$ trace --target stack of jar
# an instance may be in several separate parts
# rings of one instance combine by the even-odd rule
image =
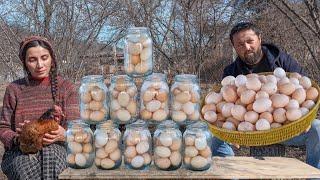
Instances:
[[[157,123],[164,120],[168,118],[169,112],[169,106],[168,108],[169,100],[169,88],[167,84],[167,79],[165,74],[157,73],[153,73],[153,74],[148,76],[144,81],[141,89],[140,104],[140,109],[141,119],[152,122]]]
[[[93,163],[94,159],[94,154],[95,150],[93,146],[93,134],[88,124],[82,123],[82,122],[78,120],[76,121],[70,121],[68,124],[68,129],[66,134],[67,144],[67,160],[68,166],[74,168],[78,169],[82,168],[86,168],[90,167]]]
[[[108,102],[107,100],[108,94],[108,90],[105,84],[104,85],[104,80],[103,76],[99,75],[89,75],[91,76],[87,76],[83,77],[79,91],[80,101],[80,109],[81,119],[85,121],[90,124],[95,124],[107,119],[109,114]]]
[[[136,119],[137,115],[137,89],[133,81],[133,79],[126,75],[120,75],[116,76],[113,76],[111,80],[110,93],[111,94],[110,98],[111,102],[110,109],[111,119],[115,122],[119,123],[120,124],[125,124],[130,123]]]
[[[200,116],[200,89],[197,77],[195,75],[187,74],[180,74],[182,75],[177,75],[176,74],[174,83],[171,88],[171,116],[172,120],[173,120],[180,124],[184,124],[199,120]]]
[[[122,160],[122,154],[120,149],[121,139],[121,133],[114,123],[111,122],[113,121],[107,121],[109,122],[99,124],[94,134],[95,140],[95,146],[96,152],[95,163],[98,168],[105,169],[114,169],[118,168],[121,164]]]
[[[205,170],[211,167],[211,135],[206,124],[199,122],[200,116],[200,89],[198,80],[195,75],[187,74],[176,75],[171,89],[169,89],[166,75],[161,73],[152,73],[153,59],[152,40],[148,28],[129,28],[125,43],[125,71],[127,75],[112,76],[109,95],[108,89],[104,83],[103,76],[96,75],[83,77],[79,91],[81,118],[88,125],[79,121],[69,122],[67,133],[68,152],[67,161],[71,168],[88,168],[94,163],[98,168],[108,170],[120,167],[122,160],[122,150],[126,167],[132,169],[147,169],[153,160],[155,165],[159,170],[175,170],[181,167],[182,161],[187,169],[194,170]],[[137,104],[138,91],[132,77],[146,77],[141,87],[140,100],[140,111]],[[152,158],[152,139],[147,123],[158,124],[153,137],[153,159]],[[121,139],[121,133],[117,127],[118,124],[126,124],[126,129]],[[178,126],[187,124],[187,129],[182,136]],[[94,136],[88,124],[98,124]],[[109,118],[108,99],[110,94],[110,113],[111,121],[105,121]],[[135,121],[138,117],[138,111],[142,120]],[[167,120],[170,113],[173,121]],[[172,107],[169,112],[169,103]]]
[[[141,120],[137,120],[137,121],[131,124],[127,124],[126,127],[126,131],[125,131],[123,136],[124,148],[124,159],[126,166],[130,169],[144,169],[148,168],[151,163],[152,159],[151,150],[152,145],[151,144],[151,135],[146,122]]]

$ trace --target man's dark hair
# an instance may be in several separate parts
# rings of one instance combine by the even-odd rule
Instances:
[[[261,33],[259,28],[254,24],[250,22],[239,22],[241,23],[237,23],[231,30],[229,37],[232,43],[233,43],[233,38],[234,34],[235,34],[243,30],[249,30],[249,29],[253,31],[254,31],[257,36],[260,36]]]

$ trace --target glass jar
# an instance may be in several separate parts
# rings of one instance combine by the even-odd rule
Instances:
[[[109,115],[108,102],[108,89],[104,83],[104,79],[102,75],[88,75],[90,76],[85,76],[82,78],[81,85],[79,89],[80,105],[80,115],[82,120],[89,124],[96,124],[100,122],[105,121],[107,120]]]
[[[208,129],[208,127],[206,123],[202,121],[197,121],[199,122],[192,123],[188,125],[186,130],[183,135],[184,151],[184,167],[190,170],[200,171],[209,169],[211,165],[212,160],[211,158],[212,154],[211,149],[212,137],[211,133]]]
[[[153,44],[149,29],[150,28],[144,27],[132,27],[134,28],[129,28],[125,39],[125,50],[124,55],[125,59],[124,64],[124,68],[127,75],[134,77],[140,77],[148,75],[152,73],[153,63]]]
[[[118,168],[121,164],[122,160],[122,154],[120,149],[121,139],[121,133],[119,129],[118,130],[117,125],[110,120],[110,121],[105,122],[97,125],[97,127],[94,133],[95,145],[95,164],[98,168],[102,169],[106,169],[109,170]]]
[[[140,113],[141,119],[152,122],[153,123],[158,123],[168,118],[169,112],[168,104],[169,102],[169,88],[167,82],[167,78],[165,74],[159,73],[154,73],[150,75],[149,75],[144,81],[141,88],[140,99]]]
[[[198,121],[200,118],[200,101],[201,91],[199,85],[198,79],[197,79],[196,75],[188,74],[180,74],[182,75],[177,75],[175,76],[173,85],[171,87],[171,102],[171,118],[179,124],[187,124],[194,121]]]
[[[154,153],[154,163],[157,168],[161,170],[174,170],[178,169],[181,165],[182,161],[182,134],[180,131],[178,126],[174,121],[170,120],[167,120],[162,122],[162,123],[158,125],[153,137]]]
[[[110,92],[110,111],[111,119],[119,124],[123,124],[132,123],[136,118],[138,114],[137,97],[137,89],[135,84],[132,78],[126,75],[116,75],[118,76],[113,76],[111,79]]]
[[[126,124],[126,129],[123,136],[124,150],[124,159],[126,167],[130,169],[147,169],[151,163],[152,158],[151,149],[152,148],[151,143],[151,135],[146,122],[142,120],[137,120],[137,121],[131,124]]]
[[[88,124],[84,123],[80,120],[76,120],[74,121],[69,121],[68,124],[68,128],[66,133],[67,149],[67,163],[69,167],[77,169],[82,169],[86,168],[91,167],[94,161],[95,152],[93,144],[93,134]]]

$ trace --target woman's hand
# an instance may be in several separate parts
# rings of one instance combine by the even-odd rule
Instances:
[[[65,141],[65,129],[63,127],[59,125],[59,126],[58,130],[52,131],[48,133],[45,134],[43,140],[43,144],[46,145],[52,144],[52,143],[60,141]]]
[[[58,122],[60,122],[65,116],[63,112],[61,107],[57,105],[54,105],[53,107],[54,113],[53,111],[54,119],[55,120]]]
[[[19,125],[18,129],[17,127],[16,130],[19,136],[21,134],[22,128],[25,124],[30,123],[30,121],[28,120],[26,120],[22,123],[17,124]]]

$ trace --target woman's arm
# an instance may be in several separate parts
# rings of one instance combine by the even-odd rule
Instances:
[[[6,90],[3,101],[3,106],[0,121],[0,139],[6,148],[11,148],[13,143],[13,139],[18,136],[18,133],[13,130],[15,125],[11,123],[15,123],[15,111],[17,102],[17,98],[14,87],[10,84],[6,89]]]

